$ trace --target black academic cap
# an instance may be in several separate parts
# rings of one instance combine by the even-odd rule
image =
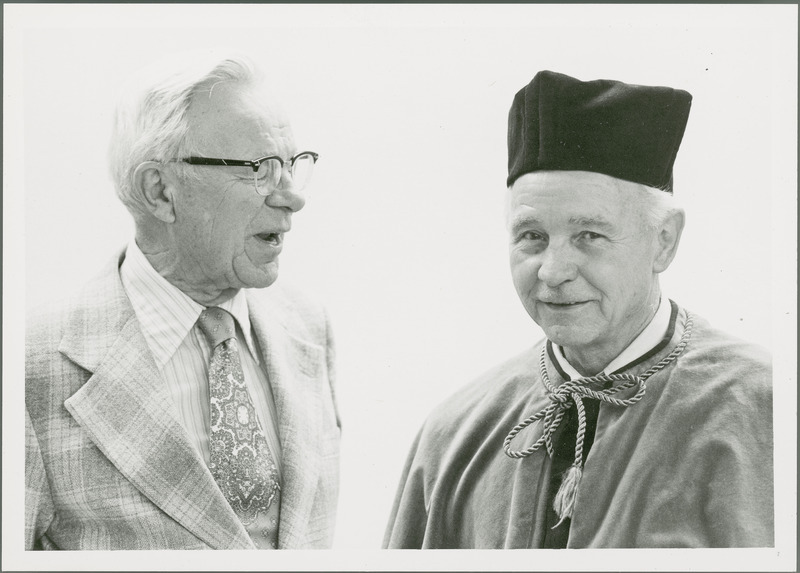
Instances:
[[[508,142],[508,186],[525,173],[542,170],[576,170],[596,172],[672,192],[672,169],[687,123],[692,97],[688,92],[672,88],[635,85],[609,80],[581,81],[566,75],[549,71],[540,71],[515,97],[509,113]]]

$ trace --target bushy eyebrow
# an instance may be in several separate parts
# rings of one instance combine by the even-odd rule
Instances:
[[[589,227],[609,231],[613,229],[614,225],[601,217],[597,216],[591,216],[589,217],[572,217],[569,219],[569,223],[576,226]]]
[[[568,222],[572,225],[582,227],[589,227],[600,230],[609,231],[614,230],[614,225],[600,216],[574,216],[569,218]],[[530,215],[521,215],[514,218],[509,225],[509,229],[512,233],[516,232],[522,228],[541,226],[541,222],[537,217]]]
[[[511,220],[508,228],[511,233],[515,233],[522,228],[531,227],[541,226],[540,220],[535,217],[531,215],[518,215]]]

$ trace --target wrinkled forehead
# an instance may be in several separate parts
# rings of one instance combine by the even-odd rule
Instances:
[[[545,212],[551,215],[560,215],[567,218],[602,216],[609,219],[629,216],[637,210],[640,203],[641,185],[598,173],[585,171],[537,171],[520,176],[507,191],[506,211],[508,217],[524,212]]]

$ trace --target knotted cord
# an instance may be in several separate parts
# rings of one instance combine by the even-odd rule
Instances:
[[[579,483],[582,475],[584,438],[586,427],[586,417],[583,402],[584,397],[622,407],[628,407],[638,402],[644,397],[646,389],[645,381],[668,365],[683,352],[690,339],[693,325],[693,317],[687,312],[684,324],[684,331],[679,342],[673,350],[655,365],[640,375],[624,374],[598,375],[567,381],[556,387],[550,381],[546,366],[546,346],[543,346],[539,361],[541,378],[550,402],[545,408],[516,425],[505,438],[503,446],[506,455],[515,459],[528,457],[544,445],[550,457],[554,455],[552,437],[558,428],[565,414],[574,404],[578,414],[578,427],[576,436],[575,457],[572,467],[566,472],[554,502],[554,507],[560,518],[559,524],[565,519],[571,517]],[[518,433],[531,424],[540,420],[543,424],[542,435],[530,446],[524,450],[511,450],[511,443]],[[614,395],[637,386],[636,394],[629,398],[618,398]],[[609,383],[622,383],[597,391],[588,386],[595,384]]]

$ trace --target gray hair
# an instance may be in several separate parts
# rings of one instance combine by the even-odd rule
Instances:
[[[672,214],[681,208],[678,202],[671,193],[656,188],[640,185],[640,189],[636,194],[645,229],[652,231],[658,229],[665,220]]]
[[[189,126],[187,112],[193,97],[204,91],[210,91],[217,83],[230,81],[252,86],[259,84],[264,77],[248,57],[237,53],[198,52],[192,53],[185,52],[170,56],[138,72],[124,85],[115,110],[108,156],[110,173],[118,196],[134,217],[143,211],[141,200],[134,192],[133,175],[137,166],[146,161],[165,161],[190,155]],[[179,177],[186,177],[186,166],[175,162],[175,168]]]

